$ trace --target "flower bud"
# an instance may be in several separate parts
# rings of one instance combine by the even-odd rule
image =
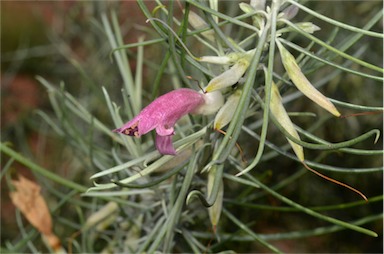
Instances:
[[[251,0],[250,3],[251,6],[256,10],[265,10],[265,6],[266,0]]]
[[[228,64],[233,64],[240,58],[244,56],[244,53],[231,53],[224,56],[203,56],[198,58],[197,60],[201,62],[205,62],[215,64],[226,65],[224,64],[230,65]]]
[[[261,29],[265,26],[265,20],[263,16],[259,14],[257,14],[254,12],[260,11],[264,11],[265,7],[265,0],[259,0],[255,1],[251,1],[251,3],[250,4],[244,3],[240,3],[239,6],[242,11],[247,14],[251,13],[255,13],[256,14],[252,16],[253,24],[256,28]]]
[[[219,130],[221,129],[229,123],[233,117],[240,99],[242,92],[242,90],[238,89],[233,94],[229,96],[226,102],[223,107],[221,107],[219,111],[216,115],[214,122],[214,129]]]
[[[298,7],[294,5],[291,5],[289,6],[282,11],[283,17],[284,18],[288,20],[290,20],[297,15],[297,14],[299,10],[299,8]]]
[[[224,192],[223,185],[223,181],[221,180],[216,200],[212,206],[208,208],[209,217],[214,230],[215,231],[221,215],[222,207]],[[209,172],[208,175],[207,192],[208,196],[211,196],[214,180],[216,176],[216,168],[212,168]]]
[[[200,17],[199,15],[192,11],[189,11],[188,20],[192,27],[197,30],[207,28],[209,27],[205,20]],[[213,30],[209,30],[201,33],[201,35],[205,37],[207,39],[213,42],[215,41],[215,37],[214,32]]]
[[[233,52],[228,54],[224,56],[206,56],[198,57],[197,60],[201,62],[212,63],[210,64],[230,65],[235,64],[239,59],[243,58],[250,59],[253,55],[255,51],[255,49],[250,50],[245,52]]]
[[[250,64],[248,60],[244,58],[241,58],[229,69],[218,76],[214,78],[209,82],[207,88],[206,86],[205,90],[207,93],[224,88],[231,86],[237,83],[242,76],[243,76],[249,65]]]
[[[299,136],[284,107],[282,103],[282,99],[279,92],[277,87],[272,80],[271,100],[270,103],[270,110],[272,114],[279,124],[291,135],[297,139],[300,140],[300,136]],[[296,155],[300,161],[304,161],[304,156],[303,147],[287,138],[288,141],[294,151]]]
[[[320,30],[320,27],[319,27],[315,25],[311,22],[302,22],[298,23],[295,23],[296,27],[297,25],[298,27],[306,32],[311,34],[315,32],[316,31]]]
[[[332,114],[338,117],[341,116],[339,112],[333,104],[332,102],[331,102],[312,85],[302,72],[295,59],[293,55],[291,55],[289,51],[285,49],[283,45],[277,40],[276,41],[277,45],[279,49],[283,65],[289,77],[298,89],[307,97],[328,111]]]
[[[246,3],[243,3],[243,2],[239,4],[240,9],[245,13],[247,14],[250,13],[255,12],[255,9],[250,5]]]

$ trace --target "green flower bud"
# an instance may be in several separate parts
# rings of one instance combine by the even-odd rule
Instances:
[[[289,117],[283,105],[281,97],[277,87],[272,80],[271,100],[270,103],[270,110],[272,114],[274,117],[285,130],[291,135],[300,141],[300,137]],[[300,161],[304,161],[304,156],[303,147],[287,138],[288,141],[294,151],[296,155]]]
[[[266,0],[251,0],[250,3],[251,6],[256,10],[265,10],[265,8]]]
[[[229,96],[226,102],[223,107],[221,107],[219,111],[216,115],[214,122],[214,129],[219,130],[221,129],[229,123],[233,117],[234,114],[240,99],[242,92],[242,90],[238,89],[233,94]]]
[[[244,58],[241,58],[228,70],[224,72],[210,81],[205,89],[205,91],[209,93],[210,92],[224,88],[231,86],[237,83],[242,76],[243,76],[249,65],[250,64],[248,60]]]
[[[227,65],[233,64],[240,58],[244,56],[244,53],[231,53],[224,56],[203,56],[198,58],[197,60],[201,62],[205,62],[214,64]]]
[[[240,3],[239,6],[242,11],[247,14],[250,13],[255,12],[255,9],[250,5],[246,3]]]
[[[188,20],[192,27],[197,30],[207,28],[209,27],[205,20],[200,17],[199,15],[192,11],[189,11]],[[205,37],[207,39],[213,42],[214,40],[215,42],[215,35],[213,30],[209,30],[201,33],[201,35]]]
[[[316,31],[320,30],[320,27],[319,27],[314,24],[310,22],[302,22],[298,23],[295,23],[296,27],[297,25],[298,27],[306,32],[311,34],[315,32]]]
[[[208,209],[210,220],[214,230],[215,231],[221,215],[222,207],[224,192],[223,185],[223,181],[221,180],[217,197],[214,204],[210,207]],[[207,188],[208,196],[210,196],[212,191],[214,180],[216,176],[216,168],[212,168],[209,172],[208,175],[208,179]]]
[[[298,89],[307,97],[328,111],[332,114],[338,117],[341,116],[339,112],[333,104],[333,103],[315,88],[309,81],[302,72],[295,59],[293,55],[287,50],[284,47],[277,39],[276,41],[277,45],[279,49],[283,65],[289,77]]]
[[[299,10],[299,8],[298,7],[294,5],[291,5],[289,6],[282,11],[283,15],[283,18],[290,20],[297,15],[297,14]]]

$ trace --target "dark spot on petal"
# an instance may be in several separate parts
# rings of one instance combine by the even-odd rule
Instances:
[[[123,131],[123,134],[131,136],[139,137],[140,136],[138,130],[138,122],[137,122],[131,126],[127,128]]]

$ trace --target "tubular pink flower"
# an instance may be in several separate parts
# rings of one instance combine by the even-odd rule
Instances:
[[[156,149],[162,154],[175,155],[176,153],[172,143],[172,137],[174,134],[174,125],[180,118],[189,113],[195,113],[205,102],[205,95],[194,90],[185,88],[181,88],[165,94],[159,97],[146,107],[135,117],[120,128],[113,130],[116,132],[131,136],[139,137],[154,129],[156,130]]]

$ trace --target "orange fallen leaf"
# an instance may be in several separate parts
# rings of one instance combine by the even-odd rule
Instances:
[[[43,236],[44,241],[55,251],[62,250],[61,246],[60,241],[57,237],[52,231],[52,221],[50,213],[47,205],[45,201],[40,192],[41,188],[38,184],[20,175],[18,180],[12,180],[13,184],[16,189],[16,191],[10,193],[10,196],[13,203],[22,213],[27,219]]]

